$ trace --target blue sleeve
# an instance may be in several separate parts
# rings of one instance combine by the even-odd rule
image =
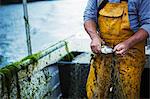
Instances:
[[[139,28],[141,28],[148,32],[150,38],[150,0],[138,0],[140,1],[138,5],[138,8],[139,20],[141,24],[141,27]]]
[[[88,0],[88,2],[84,12],[84,17],[83,15],[84,19],[84,22],[88,20],[92,20],[91,19],[95,21],[96,23],[97,21],[97,7],[96,0]]]

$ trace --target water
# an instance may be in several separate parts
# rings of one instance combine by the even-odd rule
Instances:
[[[28,4],[29,20],[31,28],[31,37],[33,53],[37,52],[44,49],[49,46],[65,38],[74,34],[81,33],[84,31],[83,26],[83,17],[82,19],[84,9],[86,4],[87,0],[54,0],[52,1],[43,1],[30,3]],[[23,16],[23,8],[22,4],[14,4],[16,5],[12,5],[0,6],[0,67],[2,67],[6,65],[15,61],[17,61],[26,56],[27,56],[27,52],[26,39]]]

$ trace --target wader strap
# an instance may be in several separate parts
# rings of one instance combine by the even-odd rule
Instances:
[[[101,9],[104,8],[106,4],[109,2],[108,0],[102,0],[101,4],[98,6],[98,10],[97,10],[97,19],[99,17],[99,12]],[[97,23],[97,31],[99,31],[99,29],[98,29],[98,23]],[[125,1],[128,2],[128,0],[120,0],[120,1]],[[96,3],[98,3],[96,2]],[[97,21],[98,22],[98,21]]]
[[[103,7],[104,9],[104,7],[108,2],[108,0],[102,0],[101,4],[98,6],[97,15],[97,20],[99,16],[99,12]],[[98,19],[97,22],[97,31],[99,31],[98,24]]]
[[[99,11],[110,1],[106,0],[103,0],[101,4],[99,6],[97,12],[97,16],[99,16]],[[128,0],[121,0],[119,1],[124,1],[128,2]]]
[[[103,0],[101,4],[99,6],[97,12],[97,16],[99,16],[99,12],[108,2],[108,0]]]

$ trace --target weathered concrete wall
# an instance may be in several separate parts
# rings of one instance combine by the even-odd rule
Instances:
[[[60,42],[60,43],[45,50],[40,53],[33,55],[24,59],[19,63],[19,62],[12,65],[10,65],[4,68],[0,69],[0,97],[3,99],[47,99],[55,97],[55,98],[61,96],[60,88],[59,75],[58,68],[54,63],[59,60],[65,55],[67,54],[66,47],[64,42]]]

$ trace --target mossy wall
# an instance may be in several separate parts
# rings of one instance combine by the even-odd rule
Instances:
[[[55,97],[59,97],[61,94],[60,89],[59,76],[58,67],[54,64],[60,59],[67,54],[65,43],[59,43],[59,44],[52,46],[49,48],[45,50],[31,56],[29,56],[25,58],[20,61],[7,66],[1,69],[0,70],[0,98],[3,99],[47,99]]]

